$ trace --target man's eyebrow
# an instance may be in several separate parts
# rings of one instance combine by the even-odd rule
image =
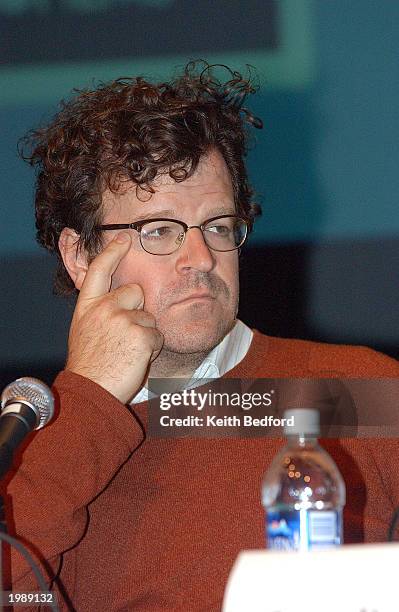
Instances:
[[[145,215],[140,215],[140,220],[144,220],[154,218],[169,218],[178,219],[178,215],[176,213],[173,209],[161,209],[163,210],[152,211]],[[205,218],[210,218],[215,217],[219,215],[230,214],[235,214],[236,212],[233,202],[230,206],[226,205],[221,207],[213,208],[213,207],[208,209],[205,214]]]
[[[145,214],[140,215],[140,219],[159,218],[175,218],[176,216],[175,211],[171,209],[162,209],[164,210],[160,210],[149,212]]]
[[[235,214],[236,212],[236,208],[233,202],[231,205],[226,205],[221,207],[208,209],[206,217],[210,218],[219,215],[231,214]]]

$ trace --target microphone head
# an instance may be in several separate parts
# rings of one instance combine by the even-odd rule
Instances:
[[[54,414],[54,398],[50,388],[41,381],[32,377],[22,377],[11,383],[3,390],[1,397],[1,407],[3,410],[8,403],[13,402],[24,401],[31,405],[32,409],[36,412],[38,424],[34,429],[39,429],[45,426],[52,418]]]

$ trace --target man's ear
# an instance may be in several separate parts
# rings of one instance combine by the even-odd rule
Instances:
[[[88,266],[88,260],[86,252],[83,249],[79,248],[79,235],[72,229],[65,227],[62,231],[60,235],[58,244],[60,253],[64,264],[77,290],[80,290],[87,272]]]

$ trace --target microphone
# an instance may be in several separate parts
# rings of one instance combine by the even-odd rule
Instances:
[[[4,477],[12,465],[13,454],[30,432],[43,427],[51,420],[54,414],[54,397],[49,387],[39,380],[31,377],[24,377],[18,379],[7,386],[3,391],[1,398],[0,437],[0,479]]]

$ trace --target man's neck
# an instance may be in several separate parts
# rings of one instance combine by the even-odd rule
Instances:
[[[163,349],[161,352],[151,365],[149,373],[149,378],[191,378],[195,371],[201,364],[209,352],[191,353],[176,353]]]

